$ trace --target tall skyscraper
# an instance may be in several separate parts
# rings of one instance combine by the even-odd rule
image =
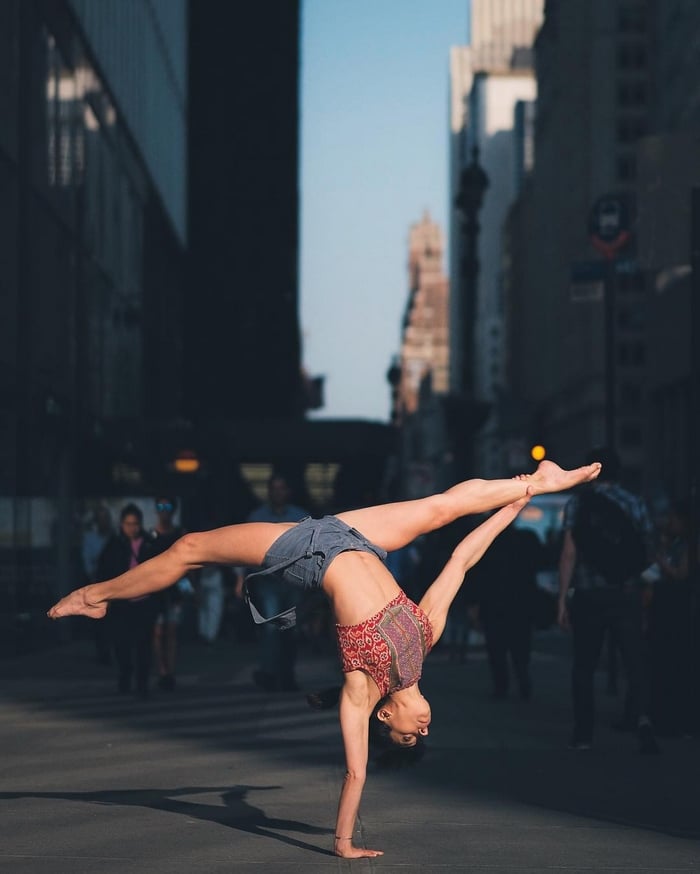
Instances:
[[[409,232],[408,261],[408,296],[403,323],[400,358],[392,371],[394,390],[392,421],[399,426],[399,452],[401,475],[399,494],[405,498],[419,497],[444,487],[444,460],[447,437],[445,429],[447,396],[449,388],[449,283],[443,268],[444,243],[442,230],[426,211],[420,221],[412,225]]]
[[[421,383],[430,373],[432,392],[445,395],[448,389],[448,366],[449,360],[448,315],[449,283],[443,268],[444,243],[441,228],[425,213],[420,222],[411,225],[409,237],[409,294],[405,313],[400,356],[401,376],[399,396],[399,421],[418,410]]]
[[[450,278],[452,290],[450,308],[451,381],[452,391],[466,395],[465,400],[489,405],[492,414],[476,436],[475,466],[483,476],[496,475],[504,469],[504,453],[497,408],[505,386],[505,304],[502,293],[501,232],[506,215],[522,182],[524,169],[532,164],[532,125],[526,127],[525,105],[532,106],[537,93],[532,62],[532,46],[542,19],[544,0],[474,0],[471,10],[471,46],[451,50],[451,142],[450,178],[452,209],[450,217]],[[490,180],[476,228],[465,224],[456,207],[461,171],[474,155]],[[464,236],[477,230],[476,271],[466,263],[471,242]]]
[[[190,188],[189,221],[191,240],[187,358],[187,398],[189,411],[197,422],[220,417],[227,421],[303,415],[298,295],[299,0],[268,0],[243,4],[192,1],[190,5]]]
[[[520,66],[531,66],[529,61],[534,36],[541,25],[543,18],[544,0],[471,0],[471,64],[474,71],[484,71],[492,73],[509,71]]]
[[[529,399],[532,433],[567,463],[578,463],[591,446],[610,440],[616,442],[630,471],[638,471],[643,441],[641,394],[645,365],[643,318],[644,279],[638,270],[633,242],[625,253],[625,270],[616,281],[614,354],[607,360],[604,298],[577,303],[575,287],[580,270],[603,268],[602,258],[590,243],[588,222],[594,202],[603,195],[621,196],[634,213],[637,139],[648,129],[650,100],[650,37],[647,0],[609,3],[605,0],[548,2],[547,15],[535,45],[538,89],[534,171],[509,230],[516,254],[510,262],[508,285],[512,289],[513,355],[510,377],[517,396]],[[606,379],[615,368],[615,434],[606,434]]]

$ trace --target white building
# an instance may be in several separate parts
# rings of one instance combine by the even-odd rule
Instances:
[[[481,227],[478,242],[479,271],[477,285],[474,333],[474,385],[476,397],[492,405],[492,414],[479,435],[476,457],[477,469],[485,476],[495,476],[504,469],[497,411],[499,395],[505,387],[505,303],[502,292],[502,228],[509,209],[517,194],[517,169],[521,161],[514,122],[516,106],[523,101],[533,101],[536,95],[536,83],[531,71],[506,74],[477,73],[470,97],[470,138],[480,149],[479,160],[489,179],[489,186],[479,218]]]
[[[479,148],[479,161],[490,180],[479,217],[477,289],[466,288],[464,246],[459,215],[453,207],[450,219],[450,242],[449,265],[452,292],[450,318],[451,364],[451,385],[455,394],[468,388],[463,384],[465,339],[471,331],[474,354],[472,385],[475,400],[492,404],[492,414],[479,435],[474,462],[480,476],[502,475],[505,463],[498,435],[497,405],[504,380],[504,303],[501,292],[502,226],[527,168],[532,165],[532,104],[536,97],[536,82],[531,65],[531,47],[543,16],[543,0],[473,0],[471,16],[472,45],[450,50],[450,199],[454,206],[461,168],[470,161],[473,146]],[[475,298],[473,326],[465,323],[466,298],[472,292]]]
[[[544,0],[471,0],[471,42],[473,66],[474,71],[504,72],[522,65],[521,55],[530,51],[535,33],[542,24],[544,13]]]
[[[474,77],[472,68],[470,46],[458,46],[450,49],[450,93],[449,190],[452,205],[458,189],[461,170],[468,158],[464,133],[468,116],[468,99]],[[462,389],[463,359],[464,344],[462,338],[466,320],[461,262],[462,250],[459,241],[461,230],[461,220],[454,206],[449,212],[448,229],[449,238],[448,269],[453,292],[450,299],[449,331],[450,335],[450,388],[456,393]]]

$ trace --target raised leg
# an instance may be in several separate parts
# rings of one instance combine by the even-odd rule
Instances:
[[[534,474],[508,479],[489,480],[473,479],[457,484],[441,494],[415,500],[387,504],[339,514],[339,518],[358,530],[366,537],[389,552],[410,543],[418,537],[448,524],[461,516],[486,512],[509,504],[527,495],[561,491],[597,477],[601,467],[598,463],[568,471],[549,461],[542,461]]]
[[[85,615],[95,618],[104,617],[109,600],[134,598],[167,588],[192,570],[207,565],[260,565],[269,547],[292,524],[259,522],[229,526],[204,532],[185,535],[166,551],[111,580],[87,586],[72,592],[51,608],[48,615],[55,619],[70,615]]]

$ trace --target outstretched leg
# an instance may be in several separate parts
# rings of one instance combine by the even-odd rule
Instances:
[[[228,526],[205,532],[186,534],[164,552],[140,564],[121,575],[105,582],[90,585],[74,591],[59,601],[48,613],[49,617],[55,619],[71,615],[86,615],[92,618],[100,618],[105,615],[108,601],[118,599],[130,599],[165,589],[194,569],[213,564],[230,565],[261,565],[269,546],[293,524],[259,522]]]
[[[535,473],[514,478],[493,480],[473,479],[457,484],[443,493],[416,500],[392,503],[338,514],[339,518],[362,533],[367,538],[388,551],[397,549],[413,541],[419,536],[440,528],[465,515],[482,513],[505,506],[525,496],[562,491],[596,478],[602,466],[596,463],[568,471],[549,461],[542,461]]]

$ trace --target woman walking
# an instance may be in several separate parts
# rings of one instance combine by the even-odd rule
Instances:
[[[109,628],[118,667],[118,692],[124,694],[132,691],[132,681],[135,675],[137,695],[142,698],[148,697],[151,667],[152,638],[158,607],[158,599],[146,595],[120,600],[110,609]],[[128,504],[121,510],[119,532],[108,540],[98,559],[96,574],[96,580],[107,580],[125,572],[143,562],[148,557],[148,542],[143,527],[143,517],[140,508],[134,504]]]

